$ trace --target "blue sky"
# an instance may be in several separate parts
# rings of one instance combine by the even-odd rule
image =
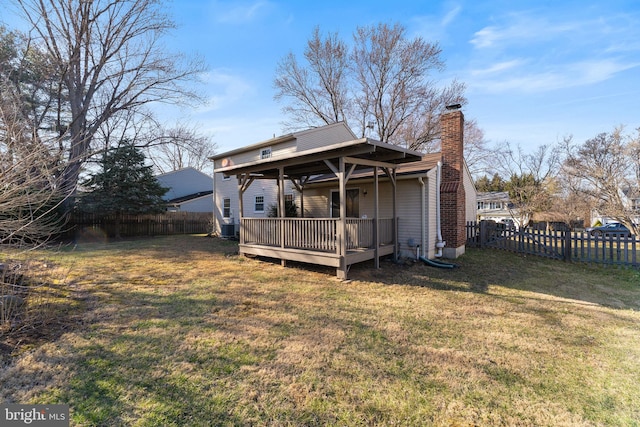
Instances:
[[[212,134],[221,152],[283,134],[281,105],[274,100],[273,77],[278,61],[290,51],[300,56],[314,27],[318,25],[323,32],[337,32],[347,41],[356,27],[384,22],[404,24],[410,34],[440,44],[447,69],[436,77],[443,82],[456,78],[467,84],[468,106],[463,110],[467,119],[475,119],[489,141],[496,144],[508,141],[527,149],[555,142],[570,134],[579,142],[623,124],[630,130],[640,126],[640,6],[637,1],[467,1],[326,1],[317,2],[264,0],[242,1],[181,0],[172,4],[170,12],[181,28],[172,36],[171,47],[202,54],[211,68],[205,77],[208,105],[191,113],[190,120],[204,132]]]
[[[475,119],[491,144],[509,141],[528,150],[540,145],[553,143],[571,134],[579,142],[623,124],[630,131],[640,126],[640,6],[638,0],[526,1],[370,1],[200,0],[175,0],[165,9],[180,27],[166,39],[169,49],[201,55],[209,66],[201,91],[210,102],[194,110],[181,109],[161,110],[166,121],[187,120],[202,132],[211,135],[221,152],[268,139],[284,132],[281,105],[274,100],[273,80],[277,62],[290,51],[300,56],[315,25],[324,33],[337,32],[347,41],[357,26],[399,22],[407,28],[408,35],[439,43],[447,69],[434,77],[445,84],[455,77],[467,85],[468,104],[463,110],[467,119]]]

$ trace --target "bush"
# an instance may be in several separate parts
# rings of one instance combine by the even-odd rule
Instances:
[[[298,217],[298,208],[295,202],[289,201],[285,201],[285,217],[293,218]],[[271,204],[268,209],[268,217],[273,218],[278,217],[278,208],[276,204]]]

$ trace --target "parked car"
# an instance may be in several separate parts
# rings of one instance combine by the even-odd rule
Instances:
[[[620,223],[610,223],[605,225],[597,227],[590,227],[585,229],[590,235],[595,236],[612,236],[631,237],[632,234],[628,228],[624,225]]]
[[[495,223],[496,229],[501,230],[515,230],[515,226],[513,220],[509,219],[503,219],[498,222]]]

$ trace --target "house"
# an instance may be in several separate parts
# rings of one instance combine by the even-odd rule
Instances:
[[[640,224],[640,190],[634,189],[627,189],[623,190],[619,190],[620,201],[624,210],[624,215],[628,217],[633,224]],[[594,225],[598,223],[605,225],[605,224],[621,222],[621,218],[617,217],[609,216],[598,211],[598,209],[593,209],[591,212],[591,225]]]
[[[212,212],[214,207],[212,193],[213,195],[213,180],[210,176],[191,167],[188,167],[156,176],[156,178],[162,186],[169,189],[164,197],[167,203],[167,211],[200,212]]]
[[[504,222],[513,221],[514,219],[511,206],[512,206],[508,192],[479,192],[477,195],[477,217],[478,221],[487,220],[498,222]]]
[[[216,230],[223,234],[240,234],[240,254],[257,255],[281,259],[284,265],[287,259],[335,267],[338,278],[346,278],[349,267],[355,263],[373,259],[376,266],[384,255],[433,258],[441,256],[453,259],[465,252],[465,222],[476,218],[476,195],[472,180],[463,159],[463,113],[456,109],[442,115],[442,152],[427,155],[367,138],[358,139],[343,122],[291,134],[214,156],[214,222]],[[267,218],[268,206],[275,203],[279,212],[283,212],[286,200],[294,201],[299,208],[299,218]]]

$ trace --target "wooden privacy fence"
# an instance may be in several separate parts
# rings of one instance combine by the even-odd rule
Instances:
[[[486,221],[468,222],[466,226],[467,247],[492,248],[519,253],[569,261],[630,266],[640,268],[640,241],[636,236],[626,237],[615,235],[594,236],[587,232],[576,232],[568,230],[549,231],[542,229],[525,228],[517,229],[500,224]]]
[[[212,213],[202,212],[169,212],[160,214],[132,215],[123,215],[120,219],[119,229],[122,237],[186,234],[195,234],[208,233],[212,231]],[[100,232],[111,237],[115,235],[116,223],[116,215],[103,215],[74,213],[69,216],[64,237],[73,238],[79,233],[91,230]]]

